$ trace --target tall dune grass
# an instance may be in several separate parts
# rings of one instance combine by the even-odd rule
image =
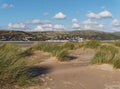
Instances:
[[[26,69],[27,70],[26,64],[24,60],[25,55],[22,54],[23,52],[18,45],[12,44],[4,44],[0,46],[0,87],[4,89],[5,86],[10,85],[11,87],[11,83],[13,87],[14,84],[23,85],[29,82],[29,78],[28,77]]]
[[[101,41],[97,40],[92,40],[87,42],[86,42],[84,46],[85,48],[89,48],[96,49],[96,48],[100,47],[101,43]]]
[[[75,44],[70,42],[66,42],[62,44],[61,45],[62,48],[67,48],[65,49],[71,50],[75,48]]]
[[[59,44],[49,43],[45,43],[39,44],[41,43],[37,43],[33,45],[32,48],[34,50],[42,50],[42,51],[51,53],[53,57],[54,56],[57,57],[59,61],[65,61],[66,59],[69,60],[66,58],[68,54],[68,50],[73,49],[74,49],[74,44],[72,43],[67,43]]]
[[[113,62],[113,67],[116,68],[120,68],[120,53],[116,55]]]
[[[83,47],[85,46],[85,42],[82,42],[74,44],[74,49],[84,48]]]
[[[120,47],[120,41],[115,41],[114,44],[115,46]]]
[[[120,52],[115,46],[107,45],[102,45],[99,50],[95,55],[93,59],[91,61],[92,64],[103,64],[104,63],[111,64],[115,67],[113,68],[120,68]]]

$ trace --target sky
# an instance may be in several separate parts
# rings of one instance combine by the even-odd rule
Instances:
[[[102,31],[111,32],[120,31],[120,0],[0,0],[0,29],[3,30],[14,30],[33,31],[65,31],[84,30],[98,30]]]

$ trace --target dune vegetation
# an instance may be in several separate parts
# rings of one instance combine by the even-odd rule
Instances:
[[[120,41],[116,41],[115,40],[114,45],[120,47]]]
[[[103,45],[99,46],[99,49],[98,47],[97,52],[91,61],[92,64],[104,64],[104,63],[113,65],[114,68],[120,68],[120,53],[119,42],[112,42],[112,44],[110,43]]]
[[[33,65],[27,63],[29,63],[26,58],[32,53],[31,49],[22,50],[22,49],[19,45],[8,43],[6,44],[4,44],[0,45],[0,88],[3,89],[8,89],[9,86],[9,89],[14,89],[15,87],[15,85],[20,86],[24,86],[29,85],[32,80],[32,72],[30,72],[30,70]]]
[[[31,65],[29,63],[31,62],[27,62],[27,56],[31,55],[33,52],[38,50],[41,51],[50,53],[52,56],[56,57],[57,60],[61,62],[66,61],[67,61],[71,60],[70,55],[71,50],[74,51],[74,50],[83,48],[84,49],[92,49],[96,51],[96,53],[92,59],[90,60],[91,64],[109,64],[113,65],[114,68],[120,68],[120,41],[117,41],[110,43],[109,42],[104,44],[103,42],[96,40],[90,40],[92,41],[88,41],[79,43],[73,43],[69,42],[63,43],[38,43],[38,42],[34,44],[28,48],[24,50],[22,50],[22,49],[19,45],[7,43],[8,44],[1,44],[0,47],[0,87],[4,89],[6,88],[4,87],[10,87],[8,86],[14,85],[23,86],[29,84],[31,81],[32,80],[30,71],[28,70],[35,64]]]
[[[39,44],[41,43],[36,43],[31,47],[33,51],[34,50],[41,50],[42,51],[51,53],[51,55],[56,57],[58,60],[59,61],[68,61],[69,59],[68,55],[69,57],[69,50],[71,50],[75,48],[74,44],[69,42],[66,43],[58,44],[51,43],[47,43]]]

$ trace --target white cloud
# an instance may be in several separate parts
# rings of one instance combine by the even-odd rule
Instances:
[[[56,24],[55,26],[54,24],[54,28],[53,26],[54,30],[61,31],[66,30],[66,27],[64,25],[60,24]]]
[[[105,27],[105,25],[100,23],[95,22],[97,21],[93,21],[90,19],[83,21],[84,28],[87,29],[96,29],[100,28],[100,29]]]
[[[98,19],[107,18],[112,18],[113,17],[111,13],[112,12],[110,12],[106,10],[104,11],[103,11],[97,14],[92,12],[91,12],[86,15],[90,18]]]
[[[45,30],[41,27],[43,26],[35,26],[37,27],[33,30],[36,31],[43,31]]]
[[[14,8],[14,5],[13,4],[9,4],[6,3],[2,4],[1,8],[5,8],[3,9],[8,8]]]
[[[34,28],[34,31],[53,31],[53,25],[51,24],[45,24],[43,25],[39,25]]]
[[[77,23],[73,23],[72,28],[75,29],[79,29],[80,27],[81,26]]]
[[[51,22],[47,20],[42,20],[44,21],[37,19],[33,20],[25,21],[22,23],[28,24],[26,25],[31,24],[47,24],[51,23]]]
[[[46,28],[52,28],[53,27],[52,24],[45,24],[41,27]]]
[[[52,31],[53,29],[53,25],[51,24],[46,24],[42,25],[42,28],[46,31]]]
[[[12,24],[14,23],[9,23],[8,26],[10,29],[26,29],[26,25],[22,23],[18,23]]]
[[[27,30],[38,31],[44,31],[45,30],[46,31],[53,30],[53,27],[50,21],[46,20],[42,20],[36,19],[35,20],[21,21],[23,22],[15,23],[9,23],[8,26],[9,29],[16,29],[17,30],[18,29],[23,30]],[[32,27],[37,26],[34,28]],[[30,25],[31,25],[31,26],[30,27]],[[28,29],[28,27],[29,27],[29,28]],[[34,30],[32,30],[32,29],[33,29]]]
[[[83,24],[86,25],[94,25],[99,24],[97,22],[93,21],[90,19],[83,21]]]
[[[79,22],[78,19],[72,19],[72,23],[78,23]]]
[[[61,24],[57,24],[53,26],[52,24],[46,24],[42,25],[39,25],[34,28],[34,31],[62,31],[66,29],[66,27],[65,26]]]
[[[116,27],[120,27],[120,20],[115,19],[112,21],[112,25]]]
[[[98,28],[102,28],[106,26],[103,24],[98,24],[97,28],[98,26]]]
[[[90,25],[84,25],[84,29],[92,29]]]
[[[91,12],[86,15],[90,18],[100,19],[100,16],[99,15],[92,12]]]
[[[75,29],[80,29],[80,27],[78,19],[74,18],[73,20],[72,18],[72,24],[73,22],[72,28]]]
[[[54,17],[56,19],[65,19],[67,16],[61,12],[57,13]]]
[[[99,14],[101,18],[112,18],[112,16],[111,12],[110,12],[106,10],[107,11],[100,12]]]

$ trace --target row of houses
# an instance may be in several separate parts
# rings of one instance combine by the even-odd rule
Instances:
[[[73,35],[63,34],[65,35],[61,35],[49,36],[47,37],[46,41],[51,42],[82,42],[84,39],[82,37]]]
[[[82,42],[84,39],[79,36],[66,34],[63,35],[62,33],[62,35],[58,34],[60,35],[47,36],[43,36],[29,35],[19,34],[17,35],[13,34],[15,35],[11,34],[6,34],[4,35],[0,35],[0,41],[40,41],[55,42]]]
[[[29,36],[24,37],[26,36],[15,36],[7,35],[3,35],[5,36],[0,36],[0,41],[32,41],[30,40],[35,39],[35,37]]]
[[[61,40],[57,39],[51,39],[45,41],[47,42],[83,42],[83,38],[74,38],[76,39],[72,38],[74,39],[70,39],[64,40],[65,39]]]

